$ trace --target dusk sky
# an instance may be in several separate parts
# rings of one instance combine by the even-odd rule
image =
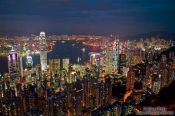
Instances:
[[[173,32],[175,29],[175,0],[0,0],[0,34],[26,34],[37,33],[41,31],[45,31],[46,33],[67,34],[114,34],[129,35],[147,32],[156,31],[168,31]]]

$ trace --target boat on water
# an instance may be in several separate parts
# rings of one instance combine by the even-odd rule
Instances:
[[[61,41],[61,43],[65,43],[65,41]]]

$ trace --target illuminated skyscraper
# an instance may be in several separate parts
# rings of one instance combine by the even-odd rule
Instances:
[[[13,75],[13,77],[17,74],[19,73],[19,69],[18,60],[18,56],[16,51],[12,48],[12,50],[10,50],[8,57],[8,66],[9,74],[12,78]]]
[[[108,45],[105,51],[105,67],[104,68],[107,73],[112,73],[113,69],[113,56],[112,45],[108,44]]]
[[[33,61],[32,57],[28,55],[26,58],[26,64],[27,68],[31,69],[33,66]]]
[[[27,80],[33,81],[32,72],[33,74],[33,60],[31,56],[27,55],[26,60],[26,66],[28,70],[27,71]]]
[[[126,66],[126,55],[124,54],[119,54],[118,68],[120,74],[124,73],[123,72],[123,70]]]
[[[22,55],[20,54],[19,56],[20,68],[21,77],[23,77],[23,64],[22,59]]]
[[[131,90],[134,89],[135,77],[135,75],[132,69],[128,72],[127,81],[127,85],[126,83],[127,90]]]
[[[47,69],[47,56],[46,43],[46,39],[45,32],[40,32],[39,40],[40,48],[40,59],[41,69],[42,71],[46,71]]]
[[[60,65],[61,67],[60,60],[61,59],[53,59],[49,60],[49,70],[52,75],[50,76],[54,76],[59,73],[60,73],[60,67],[61,69]]]
[[[70,63],[69,59],[68,60],[67,58],[62,60],[63,62],[63,68],[67,71],[68,71],[69,65],[69,61]]]
[[[99,53],[92,52],[90,55],[90,64],[93,65],[100,66],[101,64],[101,54]]]
[[[118,44],[119,44],[118,40],[115,40],[112,47],[113,47],[113,68],[114,72],[117,71],[118,71],[118,67],[119,55],[119,49]]]

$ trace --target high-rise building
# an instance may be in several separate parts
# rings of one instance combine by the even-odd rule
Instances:
[[[124,73],[123,72],[123,68],[126,67],[126,55],[124,54],[120,54],[119,56],[118,69],[120,74]]]
[[[41,66],[40,65],[36,65],[35,69],[36,75],[36,79],[39,80],[41,79]]]
[[[167,68],[163,67],[161,71],[162,78],[161,82],[162,80],[161,84],[161,87],[165,87],[168,83],[168,72]]]
[[[175,80],[175,68],[173,66],[169,66],[168,69],[168,84],[173,83],[171,82]]]
[[[113,44],[113,69],[114,73],[116,71],[118,71],[118,67],[119,55],[119,48],[118,44],[119,44],[118,40],[115,40]]]
[[[29,55],[27,55],[26,58],[26,63],[27,71],[26,69],[27,74],[27,78],[28,82],[32,82],[33,80],[32,73],[33,75],[33,60],[31,56]]]
[[[164,62],[168,61],[167,60],[167,59],[166,55],[162,55],[161,57],[161,61]]]
[[[39,40],[40,48],[40,58],[41,70],[43,71],[47,71],[47,56],[46,43],[46,39],[45,32],[40,32]]]
[[[105,63],[104,68],[105,72],[110,74],[111,72],[112,74],[113,68],[113,58],[112,45],[108,44],[108,45],[105,51],[105,54],[104,65]]]
[[[90,55],[90,63],[91,65],[100,66],[102,64],[101,61],[101,54],[99,53],[92,52]]]
[[[30,69],[33,67],[33,61],[32,56],[29,56],[29,54],[26,58],[26,67]]]
[[[22,59],[22,55],[20,54],[19,56],[20,68],[21,77],[23,77],[23,64]]]
[[[160,90],[161,86],[161,81],[162,80],[158,79],[153,81],[152,90],[155,94],[158,94]]]
[[[135,75],[132,68],[131,70],[129,70],[127,78],[127,85],[126,83],[127,90],[131,90],[134,89],[135,77]]]
[[[12,48],[12,51],[11,49],[8,55],[8,64],[9,76],[10,74],[11,78],[15,78],[15,77],[19,72],[19,66],[18,62],[19,64],[18,60],[18,56],[16,51]]]
[[[62,60],[63,62],[63,68],[68,71],[70,60],[67,58]]]
[[[51,74],[51,76],[55,76],[55,75],[60,73],[60,59],[52,59],[50,60],[49,61],[49,70]]]

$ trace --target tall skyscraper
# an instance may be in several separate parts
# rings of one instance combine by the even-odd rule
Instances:
[[[49,60],[49,68],[50,74],[53,74],[50,76],[53,76],[57,74],[61,74],[60,73],[61,66],[60,59],[53,59]]]
[[[123,68],[126,67],[126,55],[124,54],[119,54],[118,67],[119,73],[122,74],[123,74]]]
[[[29,56],[29,54],[26,58],[26,64],[27,68],[31,69],[33,66],[33,61],[32,56]]]
[[[67,57],[66,59],[61,60],[63,61],[63,67],[67,72],[68,70],[70,61]]]
[[[115,40],[113,44],[113,68],[114,72],[118,71],[118,67],[119,55],[119,48],[118,44],[119,44],[118,40]]]
[[[33,74],[33,63],[32,56],[28,55],[26,57],[26,66],[28,70],[27,71],[28,75],[27,73],[27,80],[31,82],[32,80],[33,82],[32,72]]]
[[[40,58],[41,70],[43,71],[47,71],[47,56],[46,43],[46,39],[45,32],[40,32],[39,40],[40,48]]]
[[[18,62],[19,64],[18,60],[18,56],[16,51],[12,48],[12,51],[11,49],[8,55],[8,66],[9,74],[12,78],[17,74],[19,73],[19,66]]]
[[[101,54],[99,53],[92,52],[90,55],[90,64],[93,65],[100,66],[101,64]]]
[[[23,64],[22,59],[22,55],[20,54],[19,56],[20,68],[21,77],[23,77]]]
[[[112,45],[110,44],[109,43],[105,51],[105,64],[104,68],[105,72],[110,74],[111,72],[112,74],[113,68],[113,56]]]

